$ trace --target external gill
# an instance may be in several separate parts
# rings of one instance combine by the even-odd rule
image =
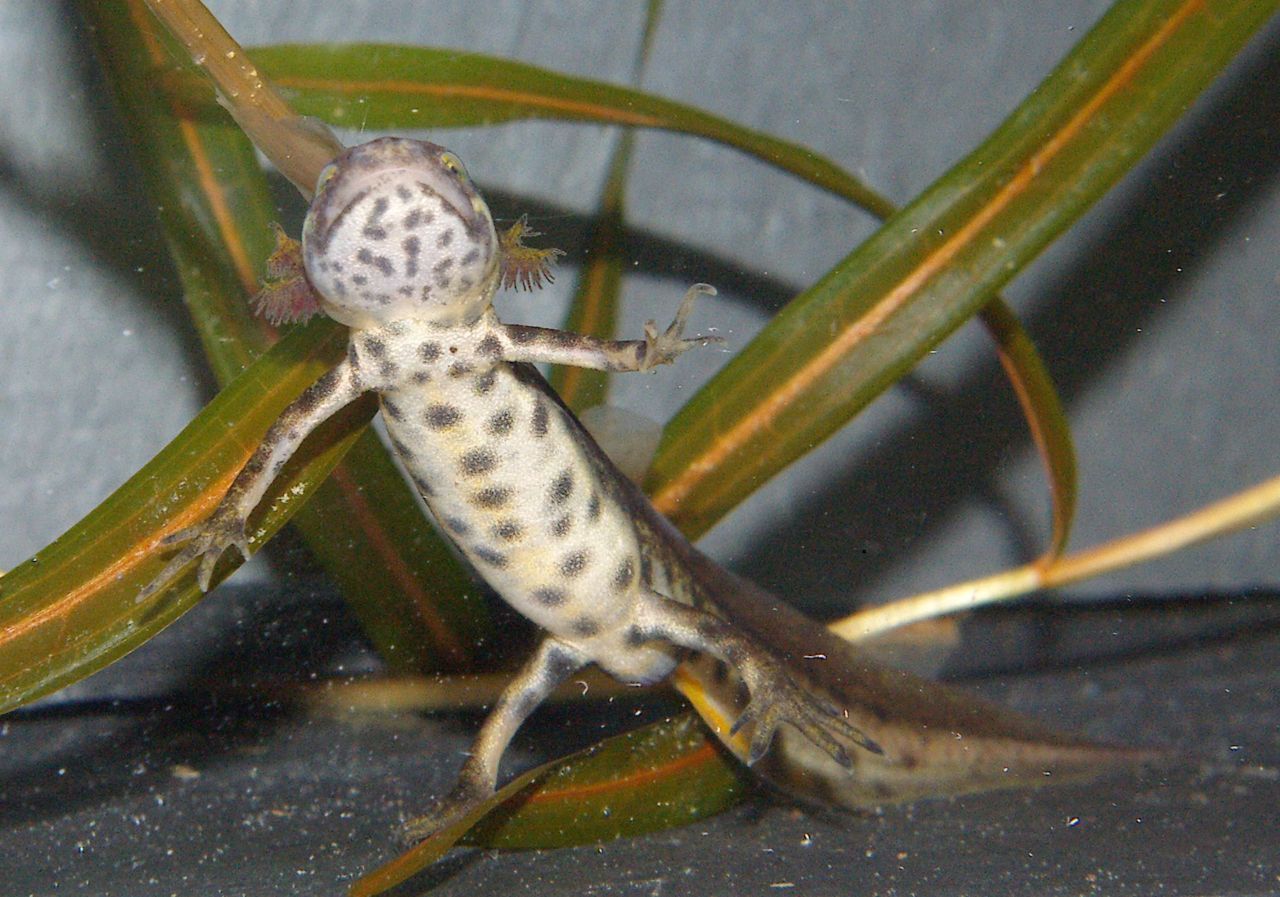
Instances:
[[[501,251],[501,269],[502,285],[505,289],[521,288],[527,291],[542,287],[544,282],[550,283],[554,281],[550,268],[564,252],[556,248],[541,249],[523,245],[524,238],[540,236],[541,233],[530,228],[527,223],[527,216],[522,215],[510,228],[499,236]]]

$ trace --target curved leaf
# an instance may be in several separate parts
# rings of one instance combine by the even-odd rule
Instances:
[[[604,338],[613,338],[616,329],[623,270],[622,246],[625,238],[624,211],[625,179],[633,142],[631,132],[625,132],[615,150],[602,196],[600,212],[594,218],[586,257],[582,266],[564,330]],[[565,365],[552,367],[548,381],[570,408],[577,412],[607,402],[609,377],[606,372]]]
[[[147,73],[183,55],[139,0],[118,4],[82,4],[114,92],[183,286],[185,302],[217,380],[225,385],[279,337],[274,329],[250,313],[248,298],[258,290],[261,265],[274,244],[269,226],[277,215],[264,175],[249,142],[222,109],[196,122],[189,119],[174,98],[150,89]],[[313,553],[336,580],[367,634],[393,669],[426,671],[466,667],[477,642],[488,633],[486,609],[469,577],[432,529],[424,525],[416,500],[376,435],[367,433],[295,521]],[[227,63],[243,59],[243,54],[210,45],[205,55]],[[161,0],[160,8],[170,15],[191,15],[190,4]],[[209,21],[198,22],[206,41],[214,37]]]
[[[892,212],[892,204],[830,161],[804,147],[741,126],[698,109],[637,90],[556,72],[524,63],[456,50],[371,44],[342,45],[284,45],[250,48],[247,52],[270,76],[295,109],[333,124],[382,129],[435,128],[494,124],[508,121],[537,118],[659,128],[707,138],[751,154],[849,200],[881,218]]]
[[[997,296],[981,310],[982,320],[995,343],[998,357],[1016,396],[1046,470],[1052,497],[1052,527],[1049,545],[1042,557],[1046,560],[1060,556],[1066,547],[1075,510],[1077,494],[1076,457],[1066,416],[1056,389],[1040,355],[1012,309]]]
[[[649,481],[655,505],[690,535],[700,535],[742,498],[833,433],[983,305],[1141,157],[1273,11],[1276,4],[1233,0],[1155,0],[1115,6],[979,148],[965,158],[783,311],[682,409],[668,427]]]
[[[457,842],[486,847],[550,848],[598,842],[670,828],[718,813],[737,802],[749,786],[747,772],[711,740],[695,715],[688,713],[604,740],[588,750],[548,763],[517,777],[459,823],[428,838],[394,860],[361,878],[349,890],[351,897],[370,897],[395,886],[440,858]]]
[[[228,386],[154,459],[57,541],[0,579],[0,714],[39,697],[102,668],[152,637],[201,598],[190,570],[167,588],[139,603],[136,596],[162,568],[172,550],[160,544],[163,536],[207,517],[280,410],[337,361],[345,349],[345,330],[330,321],[318,321],[287,336]],[[285,522],[331,471],[377,408],[372,402],[358,402],[325,424],[303,454],[287,468],[251,525],[252,542],[258,546]],[[232,561],[218,565],[218,580],[235,568]]]

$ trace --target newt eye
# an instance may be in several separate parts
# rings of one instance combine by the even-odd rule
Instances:
[[[332,180],[337,173],[337,164],[332,162],[324,167],[319,174],[314,192],[318,195],[328,182]]]
[[[452,173],[465,181],[469,179],[467,172],[460,159],[454,153],[445,151],[439,158],[440,164]]]

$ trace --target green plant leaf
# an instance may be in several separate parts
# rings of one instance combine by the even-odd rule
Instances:
[[[1042,556],[1048,560],[1060,556],[1066,548],[1076,504],[1077,493],[1076,458],[1066,415],[1056,389],[1040,355],[1012,309],[997,296],[981,310],[982,321],[995,342],[998,357],[1018,400],[1045,468],[1052,496],[1052,524],[1050,544]]]
[[[648,483],[656,506],[690,535],[700,535],[746,495],[832,434],[976,311],[1125,173],[1154,143],[1277,7],[1248,0],[1118,2],[987,140],[792,303],[688,403],[668,426]]]
[[[670,828],[718,813],[738,802],[749,787],[747,772],[712,741],[694,713],[688,713],[605,740],[585,751],[554,761],[518,776],[460,822],[433,835],[395,859],[360,878],[349,890],[350,897],[372,897],[397,885],[436,861],[458,842],[492,848],[549,848],[599,842]]]
[[[99,670],[152,637],[201,599],[191,568],[163,590],[140,602],[136,596],[160,572],[172,550],[160,544],[164,536],[207,517],[264,433],[283,408],[343,355],[346,330],[324,319],[292,332],[225,388],[161,453],[62,537],[0,579],[0,714],[35,699]],[[374,401],[360,401],[326,423],[285,470],[251,522],[252,543],[259,546],[282,525],[325,478],[377,410]],[[216,579],[224,578],[239,561],[238,557],[219,563]]]
[[[600,206],[591,226],[586,255],[563,329],[602,338],[615,337],[623,270],[622,250],[625,239],[625,187],[634,144],[634,131],[628,130],[622,133],[614,149],[601,197]],[[550,370],[549,383],[571,409],[578,412],[607,402],[609,376],[606,372],[559,364]],[[635,79],[642,75],[661,14],[662,3],[651,0],[635,66]]]
[[[247,51],[299,113],[314,116],[335,125],[380,129],[419,129],[482,125],[535,118],[659,128],[703,137],[752,154],[884,217],[892,211],[892,204],[827,159],[802,146],[756,131],[698,109],[637,90],[569,75],[510,60],[447,49],[370,44],[343,45],[282,45],[251,48]],[[190,87],[171,82],[170,89],[184,95]]]
[[[148,74],[186,56],[139,0],[117,4],[82,3],[131,140],[184,289],[184,299],[218,382],[225,385],[279,337],[273,328],[251,314],[248,299],[258,289],[259,271],[274,242],[269,227],[276,215],[264,175],[248,140],[225,112],[216,107],[197,121],[174,98],[151,90]],[[310,548],[339,585],[363,627],[392,669],[404,671],[465,668],[478,642],[489,633],[487,612],[471,579],[428,525],[389,455],[372,432],[362,435],[348,457],[295,521]],[[212,92],[203,81],[206,103],[212,103]]]

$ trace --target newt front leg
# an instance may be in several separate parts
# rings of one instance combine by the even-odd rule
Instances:
[[[189,564],[200,559],[197,581],[202,592],[208,590],[215,565],[225,551],[234,546],[246,561],[250,555],[246,521],[272,482],[302,442],[315,428],[366,391],[360,383],[348,358],[335,366],[289,405],[268,431],[212,515],[202,523],[170,534],[163,542],[167,545],[185,544],[151,583],[142,590],[137,598],[139,602],[147,598]]]

